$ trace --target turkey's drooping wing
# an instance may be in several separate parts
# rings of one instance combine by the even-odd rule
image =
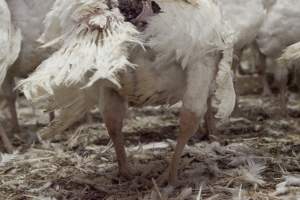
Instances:
[[[20,51],[22,38],[21,37],[21,33],[19,29],[15,28],[13,24],[12,23],[11,15],[8,7],[5,0],[0,0],[0,86],[1,86],[6,76],[8,68],[14,63],[18,56]]]
[[[51,12],[47,15],[46,22],[46,31],[40,39],[48,42],[45,46],[60,44],[58,50],[50,57],[42,63],[30,77],[21,82],[22,88],[28,99],[37,100],[56,96],[55,91],[62,91],[58,88],[73,89],[79,89],[78,92],[86,87],[92,86],[93,84],[102,80],[109,83],[113,87],[120,87],[119,83],[116,76],[116,73],[132,65],[127,59],[128,53],[127,51],[130,46],[139,43],[138,36],[138,32],[132,24],[125,22],[117,7],[113,3],[110,9],[104,0],[57,0]]]

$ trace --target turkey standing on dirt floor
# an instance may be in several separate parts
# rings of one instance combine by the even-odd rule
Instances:
[[[258,47],[260,52],[264,55],[265,59],[267,58],[274,64],[270,67],[274,68],[277,66],[275,77],[275,80],[279,83],[281,92],[281,107],[285,108],[286,101],[285,92],[287,71],[285,67],[278,65],[277,60],[282,53],[285,48],[290,45],[296,42],[300,41],[300,14],[299,10],[300,6],[300,0],[278,0],[271,8],[258,34],[257,40]],[[270,94],[270,90],[268,88],[266,83],[264,89],[266,94]],[[265,62],[262,66],[266,66]]]
[[[19,53],[21,44],[21,35],[20,30],[15,27],[12,22],[11,15],[7,4],[5,0],[0,0],[0,85],[1,86],[6,76],[7,71],[10,66],[15,62]],[[0,138],[4,145],[2,146],[6,147],[6,150],[11,153],[12,151],[12,146],[8,138],[5,130],[2,126],[0,121]],[[2,88],[0,86],[0,93],[1,91],[2,93]]]
[[[208,97],[213,92],[218,110],[216,118],[225,118],[229,116],[234,106],[235,100],[235,93],[233,87],[231,68],[232,56],[232,35],[228,27],[223,23],[220,9],[210,0],[170,0],[148,1],[139,14],[131,15],[131,11],[120,13],[118,1],[110,1],[108,5],[105,0],[57,0],[52,10],[48,15],[46,21],[46,31],[42,36],[53,39],[48,45],[62,42],[62,47],[48,59],[44,61],[30,77],[22,82],[21,86],[27,98],[36,101],[48,101],[48,109],[61,109],[61,114],[50,126],[48,130],[60,132],[94,106],[98,105],[115,148],[120,174],[126,176],[130,174],[125,151],[123,137],[121,132],[123,119],[128,105],[133,106],[172,104],[182,100],[183,104],[180,115],[180,130],[174,155],[170,166],[169,183],[174,183],[177,177],[177,169],[182,151],[189,138],[195,133],[206,110]],[[159,6],[161,11],[156,13],[148,10],[155,11],[154,5]],[[131,22],[143,25],[138,27],[142,32],[137,31],[137,29]]]
[[[39,49],[40,44],[36,41],[41,34],[44,28],[43,21],[45,17],[45,13],[49,12],[54,0],[46,0],[42,4],[40,0],[8,0],[7,4],[11,14],[3,12],[0,13],[0,47],[1,45],[0,54],[0,101],[5,100],[8,104],[12,120],[11,120],[14,131],[19,131],[19,127],[15,103],[16,97],[14,90],[14,77],[22,77],[26,76],[34,70],[43,60],[49,56],[49,50],[43,49]],[[1,0],[1,4],[6,4],[6,1]]]

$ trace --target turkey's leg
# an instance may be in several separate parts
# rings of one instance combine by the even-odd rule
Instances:
[[[183,109],[180,114],[180,133],[177,139],[177,142],[175,150],[170,167],[169,178],[169,184],[175,184],[177,180],[177,173],[182,152],[186,144],[190,138],[197,130],[199,126],[199,119],[195,113],[186,109]]]
[[[103,118],[105,124],[110,137],[114,145],[115,150],[118,164],[119,170],[120,175],[126,177],[130,177],[130,171],[128,165],[126,153],[124,145],[124,140],[122,132],[123,120],[126,114],[127,106],[125,100],[118,94],[114,90],[107,89],[101,94],[102,98],[100,104],[100,108]]]
[[[13,153],[13,147],[4,129],[0,123],[0,138],[2,141],[3,145],[5,149],[8,153]]]

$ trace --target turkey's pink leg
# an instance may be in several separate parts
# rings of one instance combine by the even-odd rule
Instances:
[[[216,133],[216,128],[214,114],[212,106],[212,97],[210,97],[212,96],[208,97],[207,104],[207,110],[204,117],[205,121],[205,126],[206,130],[205,130],[206,132],[202,135],[206,138],[207,138],[211,135],[214,135],[215,131]]]
[[[199,126],[199,117],[194,113],[186,109],[183,109],[180,114],[180,133],[177,139],[177,142],[175,150],[170,167],[169,176],[169,184],[175,184],[177,180],[177,173],[182,152],[186,144],[190,138],[197,130]]]
[[[128,165],[126,153],[124,146],[124,139],[122,133],[123,120],[125,116],[127,108],[126,103],[122,97],[114,91],[108,89],[102,93],[102,98],[100,104],[101,104],[100,108],[103,118],[105,124],[110,137],[114,145],[115,150],[118,164],[119,170],[120,175],[127,178],[130,177],[130,171]]]
[[[14,87],[15,83],[13,77],[12,77],[8,75],[3,85],[3,87],[6,98],[11,116],[11,120],[12,130],[14,132],[18,132],[20,131],[20,127],[18,121],[16,106],[16,98],[17,96],[14,90]]]

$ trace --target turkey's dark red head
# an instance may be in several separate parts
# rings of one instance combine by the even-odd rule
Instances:
[[[147,19],[152,16],[159,13],[161,10],[159,6],[155,1],[149,0],[118,0],[119,4],[119,8],[121,12],[124,16],[126,21],[129,21],[135,23],[133,24],[140,23],[146,23]]]

